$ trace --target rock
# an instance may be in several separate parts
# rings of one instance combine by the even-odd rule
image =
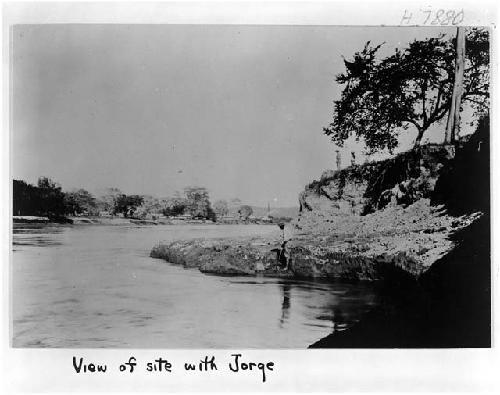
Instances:
[[[415,278],[428,269],[435,261],[453,250],[455,243],[451,237],[454,232],[471,224],[480,217],[480,212],[466,213],[459,217],[448,214],[443,204],[433,207],[430,199],[440,173],[446,170],[450,160],[448,153],[440,146],[429,146],[403,153],[385,161],[374,162],[337,171],[325,171],[319,180],[309,184],[299,196],[300,215],[289,227],[291,239],[284,254],[280,251],[280,242],[276,240],[195,240],[171,243],[155,247],[150,255],[189,267],[197,267],[204,272],[224,274],[237,274],[292,275],[297,277],[356,280],[377,280],[409,275]],[[287,258],[289,270],[285,273],[281,268],[284,262],[279,262],[278,256]]]
[[[228,275],[229,274],[252,275],[258,272],[265,272],[269,269],[272,270],[274,266],[279,266],[277,253],[273,250],[269,244],[263,241],[256,242],[254,241],[218,239],[208,241],[199,239],[197,240],[180,241],[155,246],[150,253],[151,257],[163,259],[171,263],[183,265],[185,267],[197,267],[202,272]]]

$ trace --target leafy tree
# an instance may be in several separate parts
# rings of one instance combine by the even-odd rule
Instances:
[[[238,213],[240,215],[240,219],[245,220],[246,220],[253,214],[253,210],[251,206],[247,205],[243,205],[239,208]]]
[[[61,186],[49,178],[45,177],[40,177],[37,184],[38,188],[37,194],[39,215],[45,215],[51,217],[55,217],[64,216],[67,211],[65,206],[64,197]]]
[[[95,197],[89,192],[84,189],[80,189],[69,192],[66,192],[64,198],[66,209],[68,213],[76,214],[80,214],[85,213],[95,215],[97,212],[97,206]]]
[[[206,188],[200,187],[186,187],[184,191],[186,198],[187,207],[186,208],[188,213],[194,218],[211,218],[213,214],[210,204],[208,192]]]
[[[214,211],[217,217],[222,217],[228,215],[229,211],[228,204],[226,200],[217,200],[214,204]]]
[[[13,215],[41,215],[39,204],[40,203],[38,189],[37,187],[27,183],[22,180],[13,180]]]
[[[129,195],[121,194],[116,198],[114,210],[114,214],[121,213],[126,217],[130,217],[133,216],[137,208],[141,205],[143,201],[143,197],[138,195]]]
[[[334,102],[334,113],[333,122],[323,130],[338,146],[342,146],[345,140],[354,135],[357,139],[363,138],[367,147],[371,151],[388,148],[391,152],[398,144],[398,133],[411,127],[417,130],[415,145],[419,145],[426,130],[433,124],[439,121],[448,113],[454,81],[455,39],[448,39],[443,35],[439,37],[413,41],[404,49],[396,49],[394,54],[382,59],[377,59],[376,55],[382,45],[372,46],[368,41],[362,51],[355,53],[352,61],[344,60],[346,71],[336,76],[336,82],[345,85],[340,99]],[[471,102],[479,111],[487,111],[488,104],[489,70],[489,49],[488,32],[481,29],[470,29],[466,39],[466,66],[464,76],[463,100]]]
[[[21,180],[13,180],[13,211],[15,215],[25,215],[46,216],[53,219],[63,218],[68,212],[65,202],[65,195],[62,191],[61,186],[47,177],[39,177],[36,187]]]
[[[466,62],[464,74],[465,81],[464,92],[466,93],[464,100],[469,102],[474,108],[479,119],[489,117],[489,66],[490,62],[489,53],[490,46],[489,41],[489,34],[488,30],[481,28],[471,28],[465,38],[466,56]]]
[[[172,216],[183,215],[186,211],[187,206],[187,202],[185,198],[179,196],[177,197],[169,198],[163,202],[163,209],[162,211],[165,216]]]
[[[161,213],[163,209],[160,200],[149,195],[143,196],[142,204],[137,208],[134,214],[136,217],[143,218],[150,214],[157,214]]]
[[[115,207],[116,200],[119,196],[124,194],[119,188],[109,187],[111,188],[106,188],[96,201],[97,206],[99,211],[113,212]]]

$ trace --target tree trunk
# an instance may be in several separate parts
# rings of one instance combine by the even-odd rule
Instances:
[[[425,131],[426,130],[422,128],[418,128],[418,133],[415,141],[414,148],[418,147],[420,145],[423,135]]]
[[[455,68],[454,85],[448,117],[445,138],[445,144],[451,144],[455,142],[456,137],[460,123],[460,111],[463,89],[463,82],[465,59],[465,27],[457,27],[456,46],[456,53]]]

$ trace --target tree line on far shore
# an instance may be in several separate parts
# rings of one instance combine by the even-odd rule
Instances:
[[[13,180],[13,215],[18,216],[41,216],[53,219],[60,219],[69,216],[113,216],[118,215],[127,218],[133,218],[142,219],[162,215],[167,217],[186,216],[195,219],[216,220],[230,215],[239,220],[248,220],[253,213],[252,206],[243,205],[240,199],[218,200],[212,205],[206,188],[193,186],[185,188],[183,194],[176,192],[173,197],[157,198],[149,195],[125,194],[117,188],[107,188],[98,198],[83,188],[63,192],[61,185],[46,177],[40,177],[36,185],[30,184],[22,180]]]

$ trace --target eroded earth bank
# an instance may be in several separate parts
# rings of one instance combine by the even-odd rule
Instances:
[[[490,343],[490,251],[489,190],[489,126],[483,123],[467,141],[454,146],[427,145],[398,155],[390,159],[323,173],[320,179],[309,184],[299,196],[300,212],[299,217],[285,228],[285,245],[280,238],[193,240],[159,244],[152,249],[151,256],[209,273],[314,278],[336,281],[378,281],[387,302],[369,313],[363,320],[347,331],[336,332],[312,345],[318,347],[487,347]]]

